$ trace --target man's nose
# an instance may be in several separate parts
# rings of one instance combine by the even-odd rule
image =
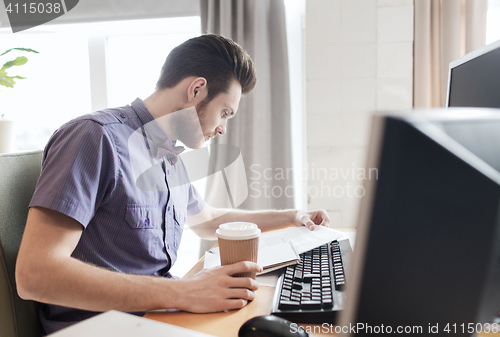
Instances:
[[[221,123],[216,129],[217,134],[222,135],[224,135],[226,132],[226,123]]]

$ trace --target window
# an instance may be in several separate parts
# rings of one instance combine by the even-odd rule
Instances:
[[[182,18],[176,18],[152,20],[143,20],[135,22],[133,27],[129,23],[119,28],[117,32],[109,36],[107,40],[108,70],[108,106],[117,106],[128,104],[137,97],[145,98],[153,92],[160,73],[161,68],[167,56],[172,49],[186,40],[201,34],[201,25],[199,17],[186,17]]]
[[[23,76],[27,79],[18,80],[14,88],[0,87],[1,107],[1,114],[5,114],[5,118],[15,121],[16,145],[19,150],[30,150],[43,148],[49,137],[58,126],[70,119],[90,111],[89,68],[88,61],[87,40],[86,36],[78,34],[55,33],[41,30],[34,32],[2,34],[2,52],[7,49],[15,47],[31,48],[39,52],[38,54],[13,51],[6,55],[2,56],[2,63],[22,55],[28,57],[28,62],[20,67],[13,67],[9,69],[9,74]]]

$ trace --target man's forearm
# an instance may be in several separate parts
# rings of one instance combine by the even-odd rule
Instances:
[[[211,219],[203,222],[200,219],[197,224],[194,224],[191,228],[200,236],[207,239],[216,239],[215,232],[219,225],[223,223],[239,221],[252,222],[257,224],[262,231],[266,231],[284,228],[295,225],[297,225],[296,218],[297,210],[273,210],[253,211],[233,209],[222,209],[210,208],[209,210],[210,214],[206,216]]]
[[[41,302],[54,304],[86,310],[97,311],[117,310],[124,311],[143,311],[161,308],[176,308],[175,298],[176,299],[175,281],[166,278],[119,273],[84,263],[73,258],[72,257],[48,259],[46,267],[42,266],[39,268],[32,266],[28,269],[23,268],[17,271],[17,280],[25,280],[18,284],[18,291],[21,297]]]
[[[230,277],[231,275],[248,272],[259,272],[263,270],[256,264],[251,262],[242,262],[228,266],[206,269],[188,278],[177,280],[152,276],[126,274],[108,270],[81,262],[72,258],[65,261],[61,260],[55,264],[53,260],[49,262],[45,271],[35,270],[29,276],[25,276],[27,269],[18,269],[17,278],[24,280],[18,288],[21,298],[80,309],[100,312],[110,310],[128,311],[130,312],[172,308],[198,313],[215,312],[241,308],[256,297],[254,292],[258,287],[256,281],[249,278]],[[27,278],[35,280],[31,283],[26,283]]]
[[[241,221],[256,223],[262,231],[266,231],[288,227],[296,224],[295,218],[297,211],[295,210],[274,210],[252,211],[233,209],[221,209],[218,216],[214,219],[217,229],[219,224],[228,222]]]

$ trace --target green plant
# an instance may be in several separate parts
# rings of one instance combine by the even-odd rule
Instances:
[[[24,79],[26,78],[17,75],[13,76],[9,76],[7,73],[8,69],[14,66],[20,66],[26,64],[28,60],[25,56],[19,56],[14,59],[3,64],[2,68],[0,70],[0,84],[6,87],[13,88],[16,83],[14,79]],[[0,57],[14,50],[18,50],[18,51],[38,53],[39,52],[32,49],[26,48],[11,48],[0,54]]]

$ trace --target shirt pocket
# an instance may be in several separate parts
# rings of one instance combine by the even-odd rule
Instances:
[[[187,212],[187,208],[185,207],[174,206],[173,208],[174,212],[174,226],[175,224],[174,233],[174,243],[175,249],[179,247],[184,227],[186,223]]]
[[[161,250],[163,245],[162,224],[162,218],[161,211],[157,207],[137,204],[130,204],[126,206],[125,223],[119,229],[116,237],[115,244],[122,249],[131,255],[146,260],[154,258],[159,254],[158,250]]]
[[[161,217],[160,210],[156,207],[135,204],[127,205],[126,214],[125,220],[131,228],[142,229],[153,229],[161,226]]]

